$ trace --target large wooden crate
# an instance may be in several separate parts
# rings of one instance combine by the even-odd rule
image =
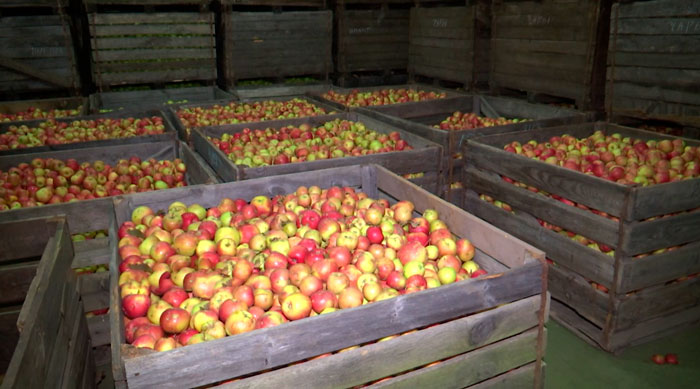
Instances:
[[[99,91],[108,90],[114,86],[128,84],[140,84],[161,85],[172,82],[189,81],[199,81],[213,83],[217,80],[215,14],[208,7],[209,1],[204,0],[162,1],[98,0],[85,0],[91,49],[92,76]],[[146,8],[144,12],[103,12],[98,6],[115,5],[143,5],[152,7],[160,5],[200,4],[199,10],[187,10],[190,8]]]
[[[365,92],[370,92],[391,89],[412,89],[429,92],[444,93],[446,98],[462,96],[466,94],[452,90],[418,83],[408,83],[410,84],[388,85],[354,88],[346,88],[335,86],[319,92],[310,92],[306,94],[315,100],[322,102],[339,110],[353,111],[360,107],[352,107],[324,98],[322,95],[327,92],[331,91],[342,94],[347,94],[354,91]],[[409,103],[398,103],[396,104],[392,104],[392,106],[401,106]]]
[[[158,109],[168,105],[195,102],[229,99],[235,99],[234,95],[219,88],[214,86],[204,86],[200,87],[178,87],[159,89],[131,91],[122,91],[106,92],[91,94],[89,98],[89,109],[91,113],[102,113],[106,111],[110,111],[126,109],[127,110],[151,108]]]
[[[700,322],[700,278],[682,280],[700,271],[700,217],[699,178],[645,187],[626,186],[504,151],[502,146],[513,141],[526,142],[533,139],[541,142],[566,133],[579,138],[587,136],[598,130],[644,140],[655,139],[675,139],[668,136],[601,122],[548,128],[531,132],[488,136],[469,140],[464,149],[467,161],[463,180],[467,189],[466,209],[487,221],[538,247],[547,249],[547,256],[554,262],[549,271],[549,289],[554,299],[552,317],[586,340],[608,351],[617,352],[627,347],[648,341]],[[501,175],[619,218],[619,222],[505,182]],[[615,249],[613,257],[541,226],[538,219]],[[515,213],[510,213],[479,199],[478,194],[485,194],[510,205]],[[679,245],[678,249],[657,253],[652,252]],[[687,140],[688,144],[698,146],[700,142]],[[603,287],[598,289],[591,286],[591,281]],[[641,254],[651,254],[641,258],[636,257]]]
[[[406,72],[408,67],[408,47],[410,11],[409,7],[413,4],[413,0],[381,1],[355,0],[342,0],[336,2],[335,16],[336,22],[336,70],[340,75],[343,83],[347,83],[352,73],[365,72],[382,72],[399,71]]]
[[[484,135],[527,131],[564,124],[585,122],[588,117],[579,111],[538,104],[534,104],[511,98],[480,95],[457,97],[421,102],[361,108],[356,112],[375,118],[439,144],[443,147],[442,177],[446,187],[440,191],[448,201],[461,206],[463,197],[463,189],[452,185],[461,183],[461,171],[464,158],[456,157],[461,151],[460,145],[467,139]],[[456,130],[448,131],[433,127],[457,111],[475,113],[479,115],[494,118],[503,117],[507,118],[528,119],[528,121],[496,126],[465,130]]]
[[[325,188],[335,185],[356,188],[375,198],[411,200],[419,212],[429,208],[436,209],[455,235],[468,237],[477,248],[475,259],[492,276],[457,283],[296,322],[159,353],[148,350],[139,350],[125,343],[117,277],[112,277],[111,323],[115,382],[118,387],[192,387],[218,383],[245,375],[245,379],[226,383],[224,387],[247,387],[256,386],[351,387],[418,368],[384,383],[412,387],[422,386],[429,380],[439,387],[463,387],[483,382],[482,386],[517,379],[525,387],[541,381],[541,358],[543,354],[545,333],[543,324],[548,312],[544,253],[518,240],[376,165],[357,165],[209,186],[206,191],[201,187],[136,196],[115,202],[116,219],[111,228],[114,234],[120,223],[129,219],[135,206],[146,205],[155,210],[165,209],[173,200],[213,207],[224,197],[238,197],[248,200],[257,195],[271,196],[293,192],[300,185],[318,185]],[[415,333],[315,360],[305,359],[418,328]],[[110,272],[116,275],[118,256],[114,239]],[[426,364],[455,356],[438,365],[422,368]]]
[[[263,11],[252,11],[231,7],[235,5],[296,5],[296,1],[250,1],[224,0],[222,13],[223,51],[223,65],[226,83],[229,88],[234,88],[239,81],[249,79],[270,78],[275,79],[294,76],[314,76],[325,81],[333,70],[332,59],[332,12],[327,10],[285,10],[281,12]],[[321,7],[324,2],[309,2],[316,5]]]
[[[657,0],[644,2],[638,1],[615,4],[611,15],[608,66],[607,112],[643,118],[667,120],[700,127],[700,44],[700,4],[694,1]]]
[[[14,222],[0,223],[2,234],[0,261],[2,265],[0,274],[4,275],[11,270],[6,263],[29,256],[41,256],[41,260],[32,264],[34,273],[22,278],[17,282],[30,282],[19,311],[3,312],[0,317],[6,327],[14,329],[15,333],[3,333],[4,343],[3,349],[10,352],[12,356],[2,383],[2,388],[21,388],[55,386],[82,388],[95,387],[95,370],[90,337],[79,290],[77,277],[71,268],[74,252],[65,218],[47,218]],[[21,262],[14,267],[28,264]]]
[[[69,124],[75,121],[86,120],[96,120],[102,118],[122,119],[129,118],[139,119],[144,118],[158,117],[162,118],[165,129],[162,134],[149,135],[90,141],[40,146],[28,148],[21,148],[5,150],[0,151],[0,156],[6,155],[27,154],[51,151],[70,150],[99,147],[103,146],[122,145],[173,140],[177,140],[177,133],[174,126],[168,116],[162,111],[155,109],[144,111],[132,111],[116,112],[100,115],[92,115],[54,119],[55,121]],[[11,126],[18,127],[24,125],[30,128],[36,128],[47,120],[44,119],[40,120],[31,120],[25,121],[0,123],[0,133],[8,132]]]
[[[171,140],[138,144],[107,146],[103,147],[56,151],[20,155],[0,156],[0,170],[6,170],[21,163],[30,163],[33,158],[58,158],[64,160],[71,158],[76,159],[79,163],[100,160],[108,164],[113,164],[120,159],[136,156],[142,159],[170,159],[181,158],[187,166],[186,178],[189,185],[216,183],[218,180],[216,176],[201,158],[184,144],[178,141]],[[109,216],[112,212],[112,201],[108,197],[95,199],[4,211],[0,212],[0,217],[4,220],[19,220],[56,215],[66,215],[73,234],[107,229]]]
[[[396,173],[402,175],[423,173],[421,176],[411,180],[434,194],[440,189],[440,175],[442,156],[442,147],[395,126],[355,113],[341,113],[341,114],[286,120],[212,127],[202,127],[195,130],[192,137],[195,150],[200,154],[225,182],[236,181],[307,171],[324,169],[332,167],[374,163],[383,166]],[[355,121],[364,123],[367,129],[386,134],[396,131],[414,149],[401,151],[328,159],[258,167],[250,167],[236,164],[207,138],[212,137],[220,138],[224,134],[231,134],[240,132],[247,128],[252,130],[271,128],[278,129],[285,126],[307,124],[315,127],[337,119]]]
[[[581,1],[559,0],[519,1],[495,1],[492,11],[493,16],[491,50],[491,67],[490,84],[494,92],[509,89],[527,92],[532,99],[540,95],[571,99],[579,109],[602,109],[604,98],[604,66],[607,50],[610,2],[589,0]]]
[[[3,16],[0,20],[0,45],[2,52],[0,59],[0,94],[12,98],[29,94],[66,92],[79,93],[80,83],[70,17],[63,12],[59,13],[49,10],[50,14],[37,14],[30,16]]]
[[[428,77],[436,81],[452,81],[470,89],[476,84],[485,84],[488,80],[488,50],[484,51],[489,38],[488,2],[482,1],[474,2],[466,1],[450,2],[433,7],[426,7],[431,1],[417,1],[417,6],[411,9],[409,43],[409,60],[408,69],[411,77],[420,76]]]
[[[0,114],[15,114],[27,112],[29,109],[34,108],[39,109],[45,112],[56,109],[63,110],[78,110],[78,116],[86,115],[88,112],[88,100],[83,97],[64,97],[60,98],[39,99],[31,100],[23,100],[0,102]],[[1,118],[0,122],[5,122]]]

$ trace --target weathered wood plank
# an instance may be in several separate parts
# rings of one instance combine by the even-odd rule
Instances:
[[[308,388],[326,388],[329,382],[338,387],[351,387],[398,373],[429,363],[464,353],[489,344],[499,344],[504,339],[537,326],[540,297],[535,296],[505,305],[501,309],[488,311],[449,322],[411,334],[400,336],[390,341],[377,343],[346,352],[254,376],[226,385],[221,388],[259,388],[277,385],[288,386],[301,385]],[[443,344],[446,337],[456,341],[448,345]],[[391,358],[392,355],[404,355],[401,359]],[[363,371],[362,375],[357,374],[358,369]]]
[[[684,36],[681,40],[673,36],[668,37],[656,35],[652,36],[632,35],[627,36],[619,36],[614,44],[616,51],[625,52],[671,53],[669,54],[684,53],[690,54],[697,53],[697,49],[700,42],[700,36],[690,35],[692,36]]]
[[[479,199],[475,192],[468,190],[463,207],[473,214],[527,242],[541,249],[546,250],[547,256],[551,258],[556,262],[578,273],[587,278],[610,288],[613,280],[613,272],[614,258],[584,246],[568,238],[541,227],[534,218],[522,213],[511,214]]]
[[[170,48],[166,50],[136,49],[127,49],[123,50],[115,49],[94,51],[92,55],[93,60],[97,60],[98,55],[100,61],[112,61],[136,59],[148,60],[159,59],[199,58],[204,59],[212,58],[214,54],[211,47],[203,47],[201,48],[190,48],[186,49],[174,48]]]
[[[501,388],[530,387],[535,380],[536,374],[536,368],[534,363],[531,363],[512,370],[508,372],[475,385],[471,386],[470,389],[482,389]],[[542,368],[542,374],[544,374],[545,365]]]
[[[152,13],[91,13],[88,17],[91,23],[97,25],[103,25],[122,24],[126,25],[141,24],[164,24],[173,25],[181,23],[213,23],[213,14],[206,13],[178,12],[156,12]]]
[[[670,251],[641,258],[622,258],[623,263],[622,272],[624,276],[618,290],[621,294],[674,280],[678,278],[700,272],[700,243],[695,242],[682,247],[676,250]],[[674,264],[669,267],[669,263]]]
[[[19,332],[16,325],[21,306],[13,306],[9,307],[0,308],[0,340],[4,346],[0,350],[0,372],[6,372],[9,364],[15,351],[15,348],[19,339]]]
[[[696,90],[700,83],[696,80],[700,79],[700,70],[688,69],[672,69],[660,68],[630,67],[627,66],[623,67],[616,67],[614,70],[614,76],[616,81],[625,81],[633,83],[638,83],[643,85],[652,83],[661,87],[677,88],[691,91]]]
[[[491,84],[495,87],[505,87],[507,88],[546,94],[554,96],[559,96],[576,100],[581,98],[585,90],[583,85],[576,83],[552,79],[548,79],[545,83],[532,79],[526,77],[528,76],[522,74],[518,75],[506,74],[494,71],[492,74],[492,79]]]
[[[52,354],[47,361],[49,365],[47,372],[46,382],[57,383],[62,382],[66,370],[67,360],[67,356],[71,341],[71,337],[75,329],[78,325],[84,314],[82,308],[79,304],[75,281],[64,285],[62,293],[61,303],[62,307],[60,316],[52,319],[60,322],[57,335],[55,334]]]
[[[574,333],[582,339],[595,347],[601,347],[602,343],[602,333],[601,329],[595,326],[580,316],[573,310],[552,297],[551,304],[550,317],[558,323]]]
[[[541,53],[557,53],[569,55],[578,55],[585,56],[587,53],[587,48],[585,44],[581,42],[564,42],[553,40],[529,40],[523,39],[519,40],[503,39],[493,38],[491,48],[493,52],[501,51],[508,52],[514,50],[521,50],[526,52]]]
[[[501,179],[472,167],[468,166],[464,174],[466,186],[480,194],[486,194],[510,205],[519,212],[524,211],[538,218],[570,231],[572,231],[597,242],[616,247],[619,239],[617,235],[619,228],[618,223],[606,218],[596,215],[589,211],[568,205],[543,195],[534,193],[526,189],[520,188]]]
[[[617,51],[608,55],[608,65],[612,65],[613,60],[616,66],[637,66],[659,68],[700,69],[700,54],[689,54],[677,53],[673,54],[663,53],[643,53],[621,52]],[[617,83],[614,89],[618,89]]]
[[[56,229],[55,225],[47,223],[45,219],[35,218],[20,222],[7,220],[0,223],[0,236],[7,237],[12,237],[12,239],[0,239],[0,263],[21,259],[41,256],[46,248],[36,242],[47,242],[49,238],[55,234]]]
[[[0,266],[0,305],[12,305],[21,304],[24,300],[31,283],[36,273],[38,261],[32,261],[18,264]]]
[[[655,250],[679,245],[700,240],[700,235],[698,232],[700,228],[700,212],[691,212],[649,221],[633,222],[629,224],[622,230],[621,241],[621,248],[623,252],[630,256],[638,254],[647,253]]]
[[[169,82],[193,80],[208,80],[216,78],[216,68],[195,68],[193,69],[178,69],[161,71],[116,73],[105,73],[99,75],[99,80],[103,83],[113,85],[123,83],[140,83],[163,82]]]
[[[549,265],[548,272],[548,289],[552,296],[563,302],[569,307],[599,327],[604,329],[609,308],[609,296],[591,286],[589,282],[579,275],[569,270],[558,264],[554,265]]]
[[[700,180],[686,180],[681,182],[647,187],[643,188],[636,193],[634,207],[630,213],[630,219],[640,220],[655,216],[684,211],[696,208],[700,205],[699,194],[700,196]],[[659,134],[658,139],[663,139]],[[686,142],[692,142],[687,139]]]
[[[648,18],[681,16],[694,15],[700,14],[700,6],[694,0],[656,0],[658,1],[638,2],[634,2],[619,5],[619,18],[631,18],[644,17]]]
[[[192,36],[145,36],[141,37],[101,37],[92,39],[93,45],[97,50],[116,49],[165,49],[174,48],[178,49],[183,48],[213,47],[214,43],[212,37]]]
[[[178,35],[182,34],[191,35],[214,35],[213,26],[207,23],[195,24],[139,24],[134,23],[125,25],[96,25],[90,29],[91,36],[96,37],[123,36],[122,35],[130,36],[147,35]]]
[[[633,327],[639,323],[650,319],[667,317],[670,314],[691,308],[700,304],[700,279],[699,277],[668,285],[662,285],[642,290],[630,295],[621,297],[616,316],[615,327],[616,331]]]
[[[92,239],[79,242],[74,242],[75,256],[72,265],[73,268],[78,268],[101,264],[109,264],[109,238],[101,238],[99,239]]]
[[[700,35],[700,21],[696,18],[652,18],[648,17],[632,18],[624,18],[621,14],[619,20],[615,23],[619,40],[625,38],[618,35],[676,35],[680,36],[687,35]],[[684,39],[680,37],[677,39]]]
[[[637,82],[627,82],[615,79],[612,88],[614,95],[618,100],[632,98],[652,100],[662,104],[665,102],[671,103],[688,104],[700,106],[700,95],[690,90],[683,90],[679,88],[671,88],[659,85],[641,85]]]
[[[81,313],[74,324],[70,339],[70,346],[66,355],[66,359],[65,374],[62,381],[61,387],[66,389],[78,387],[83,380],[83,374],[85,370],[89,365],[85,365],[85,356],[89,353],[91,348],[89,334],[86,323],[85,317],[82,313],[82,309],[78,309]],[[81,308],[82,303],[78,302],[79,308]]]
[[[374,388],[459,388],[477,383],[486,379],[506,372],[511,369],[526,364],[535,358],[536,341],[537,335],[536,330],[531,330],[522,334],[462,355],[443,361],[439,364],[404,374],[383,382],[370,386]],[[491,363],[478,363],[485,360]]]
[[[91,343],[92,347],[109,346],[110,344],[110,336],[109,315],[105,314],[103,315],[99,315],[86,318],[87,326],[90,336]]]

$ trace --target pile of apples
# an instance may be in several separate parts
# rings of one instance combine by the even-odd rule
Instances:
[[[36,147],[46,145],[52,145],[125,138],[150,135],[162,134],[165,130],[162,117],[155,116],[148,118],[101,118],[92,120],[60,121],[51,119],[32,127],[26,125],[10,126],[7,132],[0,134],[0,150],[7,150]]]
[[[423,91],[411,88],[401,88],[399,89],[385,89],[372,91],[362,92],[356,89],[347,94],[340,93],[330,90],[322,95],[323,98],[342,104],[349,107],[374,106],[423,101],[446,98],[446,92]]]
[[[169,188],[186,186],[186,166],[179,158],[172,161],[151,159],[144,161],[137,157],[120,160],[113,166],[100,161],[78,163],[75,159],[34,158],[30,163],[22,163],[5,171],[0,171],[0,211],[4,210],[38,206],[46,204],[53,204]]]
[[[501,117],[496,119],[487,117],[480,116],[471,112],[462,113],[461,111],[457,111],[438,124],[437,124],[432,127],[444,130],[458,130],[473,129],[477,128],[498,126],[526,121],[528,119],[508,119]]]
[[[695,146],[687,146],[683,139],[646,141],[623,136],[618,133],[607,135],[599,129],[587,138],[578,139],[570,135],[554,136],[547,142],[540,143],[532,140],[524,144],[515,141],[503,146],[506,151],[585,173],[625,185],[632,185],[636,184],[645,186],[700,177],[700,149]]]
[[[197,204],[172,203],[165,212],[157,212],[145,206],[137,207],[119,229],[119,287],[125,323],[125,340],[132,345],[162,351],[186,345],[243,333],[341,309],[350,308],[486,274],[473,259],[476,248],[467,240],[455,238],[435,210],[426,210],[421,217],[414,214],[414,204],[408,201],[399,201],[392,205],[385,199],[373,199],[348,187],[333,187],[322,190],[316,186],[298,188],[294,193],[274,197],[256,196],[249,203],[242,199],[222,198],[217,206],[207,209]]]
[[[683,129],[678,127],[674,127],[661,125],[656,125],[644,124],[639,126],[640,129],[654,132],[676,136],[683,136]]]
[[[13,113],[0,113],[0,122],[20,121],[42,119],[76,116],[80,115],[82,109],[82,105],[74,109],[51,109],[46,111],[36,107],[29,107],[26,111],[22,111]]]
[[[177,115],[186,128],[221,125],[287,119],[302,117],[318,116],[328,114],[325,110],[301,98],[295,98],[288,101],[278,101],[270,100],[250,102],[233,102],[223,105],[218,104],[211,107],[196,107],[182,108],[177,111]]]
[[[221,138],[208,138],[211,142],[228,156],[235,164],[253,167],[277,164],[283,164],[333,158],[341,158],[347,156],[356,156],[394,151],[411,150],[412,148],[396,131],[386,134],[379,133],[367,128],[363,123],[337,119],[314,128],[308,124],[302,124],[298,126],[288,126],[278,129],[268,128],[264,130],[251,130],[246,128],[241,132],[233,134],[223,134]]]

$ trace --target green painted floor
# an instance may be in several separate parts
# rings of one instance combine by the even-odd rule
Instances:
[[[700,327],[695,327],[656,341],[627,349],[618,357],[591,346],[557,323],[550,319],[547,325],[548,333],[548,340],[545,360],[547,364],[545,389],[585,389],[590,388],[603,389],[639,389],[654,388],[673,389],[700,388]],[[678,355],[679,365],[656,365],[651,360],[651,355],[656,354],[674,353]]]

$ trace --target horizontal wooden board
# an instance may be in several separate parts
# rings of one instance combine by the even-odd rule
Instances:
[[[99,65],[99,73],[106,73],[137,72],[140,71],[166,71],[170,69],[183,69],[200,68],[204,70],[213,71],[216,67],[215,59],[211,58],[207,58],[203,59],[164,60],[155,62],[119,62],[103,63]]]
[[[614,42],[614,50],[624,52],[672,53],[697,53],[698,47],[700,43],[700,36],[692,35],[679,38],[675,36],[668,36],[654,35],[650,36],[634,35],[625,36],[620,34]]]
[[[567,269],[559,264],[549,265],[548,272],[548,289],[554,298],[562,302],[582,316],[600,328],[605,328],[607,318],[609,309],[609,295],[598,290],[582,277],[576,273]]]
[[[696,15],[700,14],[700,5],[696,2],[692,0],[658,0],[642,2],[638,1],[619,5],[619,18],[633,18],[644,17],[649,18],[683,16]]]
[[[681,277],[693,274],[700,272],[700,254],[698,251],[700,244],[696,242],[685,246],[673,251],[669,251],[659,254],[652,255],[642,258],[623,258],[621,271],[624,276],[621,280],[618,289],[620,293],[625,293],[660,284],[677,279]]]
[[[615,113],[637,117],[653,119],[666,120],[695,126],[700,125],[700,106],[696,105],[660,101],[657,99],[649,99],[639,98],[635,96],[625,96],[613,95],[609,104],[611,104]]]
[[[209,69],[181,69],[165,71],[117,73],[110,73],[100,74],[98,79],[101,83],[113,85],[123,83],[141,83],[164,82],[169,82],[195,80],[210,80],[216,78],[216,70],[211,68]]]
[[[498,388],[521,387],[530,387],[532,383],[536,380],[536,363],[531,363],[509,371],[496,377],[492,378],[470,387],[470,389],[489,389]],[[540,373],[543,378],[544,376],[544,366],[543,366]]]
[[[276,385],[289,386],[301,385],[308,388],[321,388],[326,386],[330,379],[336,387],[350,387],[399,373],[421,365],[457,355],[485,345],[502,343],[502,339],[515,335],[537,326],[540,297],[534,296],[504,306],[500,309],[487,311],[449,322],[411,334],[399,337],[389,341],[377,343],[329,357],[311,361],[258,375],[222,386],[224,388],[245,388],[268,387]],[[480,334],[480,328],[488,328],[487,333]],[[455,339],[451,344],[445,344],[445,339]],[[391,358],[392,355],[404,355],[405,358]],[[362,375],[355,374],[358,369],[363,371]],[[528,351],[527,356],[533,355]],[[417,343],[423,346],[416,347]]]
[[[170,12],[130,13],[127,12],[123,13],[91,13],[87,16],[92,25],[111,25],[158,24],[164,24],[175,25],[181,23],[188,23],[195,24],[199,23],[208,24],[213,23],[213,13],[185,12]]]
[[[684,39],[682,35],[700,35],[700,21],[697,16],[694,18],[650,18],[646,17],[634,18],[621,18],[615,22],[614,29],[618,35],[618,39],[625,39],[620,35],[677,35],[679,39]]]
[[[661,102],[677,103],[684,104],[700,105],[700,94],[696,93],[691,90],[686,91],[670,87],[664,87],[657,85],[640,85],[636,83],[620,81],[616,81],[611,91],[616,96],[620,98],[628,97],[652,100],[657,100]]]
[[[646,53],[624,52],[617,51],[608,55],[608,65],[644,67],[659,68],[692,69],[700,69],[700,53]]]
[[[171,59],[193,58],[206,59],[214,58],[215,54],[214,47],[203,47],[199,48],[171,48],[159,50],[160,49],[114,49],[93,51],[92,56],[93,61],[107,62],[112,61],[140,59],[140,60]]]
[[[700,85],[700,70],[688,69],[674,69],[658,68],[634,67],[625,66],[614,68],[614,75],[615,81],[624,81],[637,84],[679,89],[697,93],[697,89]]]
[[[586,90],[585,86],[577,83],[550,79],[545,82],[542,82],[534,78],[530,78],[526,75],[516,75],[501,73],[494,71],[491,74],[491,86],[507,88],[536,93],[546,94],[578,100],[582,98]]]
[[[587,45],[582,42],[565,42],[553,40],[538,40],[516,39],[501,39],[493,38],[491,46],[492,53],[503,49],[504,52],[514,51],[518,51],[537,53],[557,53],[571,55],[579,55],[583,56],[587,55]]]
[[[164,49],[173,48],[177,49],[186,48],[211,47],[214,45],[213,38],[209,36],[182,36],[178,37],[158,36],[149,36],[135,37],[105,37],[93,38],[93,49],[97,50],[118,49]]]
[[[550,317],[588,343],[596,347],[601,347],[603,342],[601,329],[597,327],[579,315],[574,311],[563,303],[556,299],[552,298],[551,305]]]
[[[35,275],[38,264],[38,261],[33,261],[29,262],[24,262],[19,264],[0,266],[0,295],[0,305],[4,306],[15,305],[21,305],[25,299],[26,294]]]
[[[522,26],[501,26],[493,29],[493,37],[497,39],[530,40],[547,40],[556,37],[559,41],[568,42],[586,42],[590,39],[591,31],[581,28],[577,28],[570,26],[538,26],[534,27]]]
[[[173,34],[200,35],[213,35],[214,31],[213,25],[201,23],[199,24],[140,24],[118,25],[96,25],[89,30],[92,37],[103,37],[127,35],[169,35]]]

